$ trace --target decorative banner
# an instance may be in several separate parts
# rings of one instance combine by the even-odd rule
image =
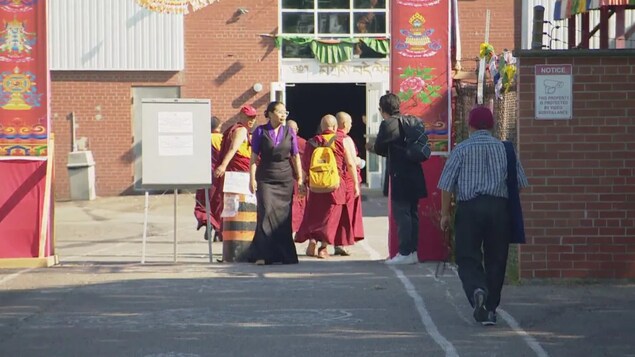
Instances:
[[[48,103],[48,74],[46,32],[46,0],[0,0],[0,157],[46,157],[49,126]]]
[[[450,246],[440,226],[441,194],[436,187],[445,161],[443,157],[449,152],[451,120],[449,87],[450,83],[450,0],[395,0],[391,9],[391,39],[392,43],[391,64],[391,87],[393,92],[399,96],[402,102],[401,112],[419,117],[424,122],[434,156],[423,163],[428,197],[419,201],[419,228],[418,257],[420,261],[444,261],[448,259]],[[389,223],[389,253],[391,257],[397,254],[398,240],[395,221],[391,211]]]
[[[430,140],[432,151],[438,153],[448,153],[450,118],[449,112],[450,98],[448,91],[450,68],[450,54],[449,21],[450,9],[449,0],[396,0],[391,10],[391,36],[393,48],[391,56],[391,87],[393,92],[399,96],[402,102],[401,113],[415,115],[423,120]]]
[[[218,0],[137,0],[137,3],[151,11],[163,13],[182,14],[188,14],[190,6],[194,12],[205,7],[217,1]]]

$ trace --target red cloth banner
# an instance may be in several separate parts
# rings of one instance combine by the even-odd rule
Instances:
[[[0,157],[46,157],[49,128],[48,101],[48,73],[46,31],[46,0],[0,0],[0,92]]]
[[[38,257],[39,251],[39,241],[45,189],[47,161],[19,160],[0,160],[0,167],[0,258],[25,258]],[[47,239],[46,256],[50,255],[50,239]],[[50,237],[50,230],[47,235]]]
[[[420,201],[419,216],[420,223],[418,256],[420,261],[437,260],[446,260],[448,256],[448,247],[443,233],[439,227],[439,214],[441,206],[441,193],[436,187],[445,161],[439,155],[447,154],[449,149],[451,121],[450,98],[450,14],[450,0],[394,0],[391,4],[391,84],[392,92],[399,96],[402,102],[401,112],[419,117],[424,123],[434,156],[423,165],[428,193],[428,197]],[[389,253],[392,258],[397,252],[397,239],[394,221],[391,216],[390,223]]]

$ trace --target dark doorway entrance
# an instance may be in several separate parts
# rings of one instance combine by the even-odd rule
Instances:
[[[338,112],[343,111],[351,115],[352,119],[352,128],[349,134],[355,143],[358,150],[358,156],[366,160],[365,141],[366,127],[361,116],[365,116],[366,106],[366,93],[365,86],[352,83],[309,84],[303,83],[286,87],[286,107],[290,112],[289,119],[295,120],[298,124],[301,136],[306,139],[313,137],[318,131],[321,118],[328,113],[334,115]],[[365,170],[362,170],[362,178],[365,183]]]

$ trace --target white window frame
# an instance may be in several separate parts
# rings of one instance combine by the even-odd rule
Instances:
[[[279,0],[279,14],[278,35],[294,35],[306,37],[330,39],[345,38],[382,37],[389,38],[390,30],[390,13],[389,9],[390,0],[385,0],[387,6],[383,9],[354,9],[354,0],[349,0],[349,8],[339,9],[332,8],[326,9],[322,9],[318,8],[318,4],[319,0],[314,0],[314,5],[313,9],[284,9],[282,6],[282,0]],[[366,12],[385,13],[386,33],[354,33],[355,28],[354,17],[354,13]],[[286,33],[282,32],[283,26],[283,13],[314,13],[314,28],[313,33]],[[319,14],[328,13],[349,13],[349,32],[340,34],[327,33],[321,34],[318,33],[319,27]]]

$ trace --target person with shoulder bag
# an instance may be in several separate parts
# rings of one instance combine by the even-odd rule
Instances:
[[[377,154],[388,158],[388,166],[392,215],[396,222],[399,245],[399,253],[385,262],[390,265],[413,264],[418,262],[417,254],[419,225],[418,208],[419,200],[427,196],[427,192],[423,169],[421,163],[430,156],[430,151],[421,120],[413,116],[405,116],[400,113],[400,99],[394,94],[390,93],[380,97],[379,108],[383,120],[380,126],[375,142],[368,145],[367,149]],[[419,137],[418,133],[423,135]]]

